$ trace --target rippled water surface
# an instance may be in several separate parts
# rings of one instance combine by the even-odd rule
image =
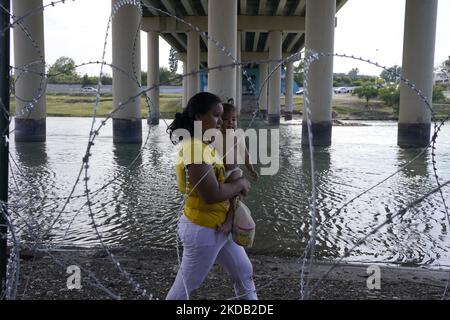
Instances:
[[[177,191],[174,170],[174,154],[177,148],[170,143],[164,122],[143,132],[145,146],[140,154],[140,145],[112,145],[112,130],[110,122],[101,132],[93,147],[88,174],[87,186],[90,191],[91,212],[86,204],[87,198],[83,196],[71,199],[50,232],[45,232],[61,211],[78,175],[86,147],[91,118],[47,118],[47,143],[12,143],[10,150],[13,158],[10,177],[10,201],[16,228],[22,240],[31,240],[45,233],[45,240],[55,245],[94,246],[101,244],[94,229],[93,218],[105,244],[138,247],[175,247],[176,214],[182,195]],[[362,196],[340,211],[339,207],[394,172],[417,155],[421,149],[402,150],[396,146],[397,125],[393,122],[367,122],[365,126],[333,127],[333,142],[330,148],[316,148],[314,155],[317,184],[317,203],[320,227],[317,240],[317,256],[322,259],[336,259],[345,253],[358,239],[393,215],[401,208],[436,186],[431,160],[431,149],[409,166],[380,186]],[[257,232],[253,251],[271,254],[289,254],[300,255],[309,237],[308,231],[310,226],[309,199],[311,188],[309,151],[300,145],[301,125],[299,119],[280,124],[280,169],[275,176],[262,176],[258,182],[253,183],[251,193],[245,201],[250,208],[257,224]],[[440,194],[436,193],[391,222],[351,253],[349,260],[399,263],[409,265],[450,265],[448,224]],[[447,124],[439,134],[436,152],[438,174],[441,182],[450,179],[450,130]],[[84,171],[73,195],[78,196],[85,192]],[[450,201],[450,187],[442,189],[448,205]],[[14,209],[14,204],[19,204],[19,210]],[[148,128],[144,121],[143,128]],[[255,124],[260,128],[265,125]]]

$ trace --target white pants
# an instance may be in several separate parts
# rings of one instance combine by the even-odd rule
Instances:
[[[178,227],[178,233],[183,244],[183,253],[181,265],[178,271],[175,281],[166,298],[168,300],[184,300],[188,299],[192,292],[200,287],[216,260],[227,272],[231,277],[233,281],[236,295],[241,299],[256,300],[257,298],[255,286],[252,278],[253,272],[252,265],[243,247],[239,246],[226,235],[213,229],[196,225],[182,215]]]

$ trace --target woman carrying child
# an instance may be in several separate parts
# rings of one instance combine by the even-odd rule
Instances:
[[[244,249],[233,241],[223,232],[218,231],[218,227],[225,222],[230,205],[228,201],[238,195],[246,196],[250,189],[250,183],[242,177],[231,182],[225,182],[225,168],[220,156],[212,145],[210,141],[203,141],[203,134],[208,130],[212,129],[221,130],[223,107],[218,97],[212,93],[202,92],[193,96],[182,113],[177,113],[174,120],[168,128],[171,140],[176,143],[181,142],[180,150],[177,156],[176,170],[177,182],[180,191],[187,194],[183,212],[178,225],[178,234],[183,244],[183,252],[182,261],[175,280],[166,298],[170,300],[182,300],[189,299],[193,291],[200,287],[216,260],[227,272],[232,278],[236,294],[240,299],[257,299],[256,291],[252,276],[253,272],[252,265]],[[201,124],[201,137],[194,136],[194,123]]]
[[[222,139],[222,148],[223,152],[222,157],[224,161],[225,173],[225,182],[233,182],[243,177],[243,172],[239,165],[241,156],[242,158],[241,152],[243,149],[245,165],[250,175],[254,181],[258,181],[258,175],[251,162],[250,156],[245,146],[244,142],[239,140],[235,135],[235,131],[237,126],[237,115],[235,106],[229,103],[222,103],[223,107],[222,123],[221,127]],[[219,226],[218,230],[227,234],[232,230],[232,228],[234,217],[234,210],[238,196],[230,199],[230,206],[226,220],[223,224]]]

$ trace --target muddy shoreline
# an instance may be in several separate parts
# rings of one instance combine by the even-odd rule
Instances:
[[[122,300],[146,299],[140,293],[135,291],[129,280],[118,270],[104,250],[91,250],[67,249],[63,251],[41,252],[34,253],[22,251],[20,262],[20,278],[16,299],[33,300],[101,300],[115,298],[99,288],[99,283]],[[368,289],[368,265],[358,264],[341,264],[332,271],[311,294],[312,300],[424,300],[442,300],[449,273],[442,270],[385,266],[380,266],[380,288]],[[174,280],[178,266],[176,250],[149,249],[137,250],[113,249],[112,253],[123,269],[127,273],[143,288],[156,299],[163,300]],[[254,268],[254,276],[259,298],[263,300],[300,300],[300,269],[297,257],[273,256],[254,254],[248,253]],[[221,268],[215,265],[200,289],[195,292],[190,299],[199,300],[212,299],[216,300],[233,299],[234,295],[231,281]],[[65,273],[70,265],[77,265],[81,271],[81,289],[68,289],[66,285],[71,274]],[[311,279],[312,288],[329,269],[332,262],[322,262],[315,263]],[[450,299],[448,292],[445,299]]]

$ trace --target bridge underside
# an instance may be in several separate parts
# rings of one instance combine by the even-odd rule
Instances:
[[[110,0],[115,13],[112,23],[113,64],[121,69],[113,71],[113,106],[118,109],[125,101],[127,106],[114,114],[113,120],[115,142],[140,143],[141,126],[136,123],[141,119],[140,99],[129,99],[139,94],[140,64],[139,29],[147,32],[148,42],[148,86],[159,86],[159,37],[164,38],[177,52],[177,58],[183,62],[183,73],[190,75],[183,78],[183,107],[192,95],[204,89],[200,82],[200,73],[207,75],[207,90],[219,95],[223,100],[233,99],[238,109],[242,106],[242,67],[254,67],[259,74],[258,89],[259,94],[258,107],[261,114],[266,115],[270,124],[279,125],[281,112],[280,101],[282,76],[280,62],[285,58],[306,48],[314,52],[334,52],[334,31],[336,24],[336,12],[346,5],[347,0],[149,0],[141,1],[142,9],[119,0]],[[437,0],[407,0],[405,10],[404,50],[402,68],[403,75],[421,91],[425,97],[431,97],[432,88],[437,6]],[[309,96],[314,145],[331,145],[331,111],[333,64],[333,57],[325,57],[313,63],[309,70],[307,87]],[[430,138],[429,126],[432,113],[407,84],[402,84],[399,121],[398,142],[401,147],[412,147],[425,146]],[[19,28],[14,28],[15,66],[21,67],[38,60],[44,61],[43,13],[32,15],[23,21],[31,34],[27,35]],[[32,112],[26,112],[28,107],[25,102],[17,100],[16,139],[20,141],[45,141],[45,119],[46,115],[45,94],[35,103]],[[291,119],[293,108],[293,61],[285,61],[285,119]],[[40,86],[36,76],[31,73],[21,77],[15,84],[18,95],[24,97],[39,90]],[[43,4],[41,0],[14,0],[13,5],[13,15],[22,16]],[[156,125],[159,121],[159,90],[152,90],[147,94],[151,107],[149,122]],[[45,63],[36,67],[37,75],[45,69]],[[30,48],[29,35],[36,41],[32,45],[41,49]],[[307,131],[303,130],[303,142],[307,143]]]

